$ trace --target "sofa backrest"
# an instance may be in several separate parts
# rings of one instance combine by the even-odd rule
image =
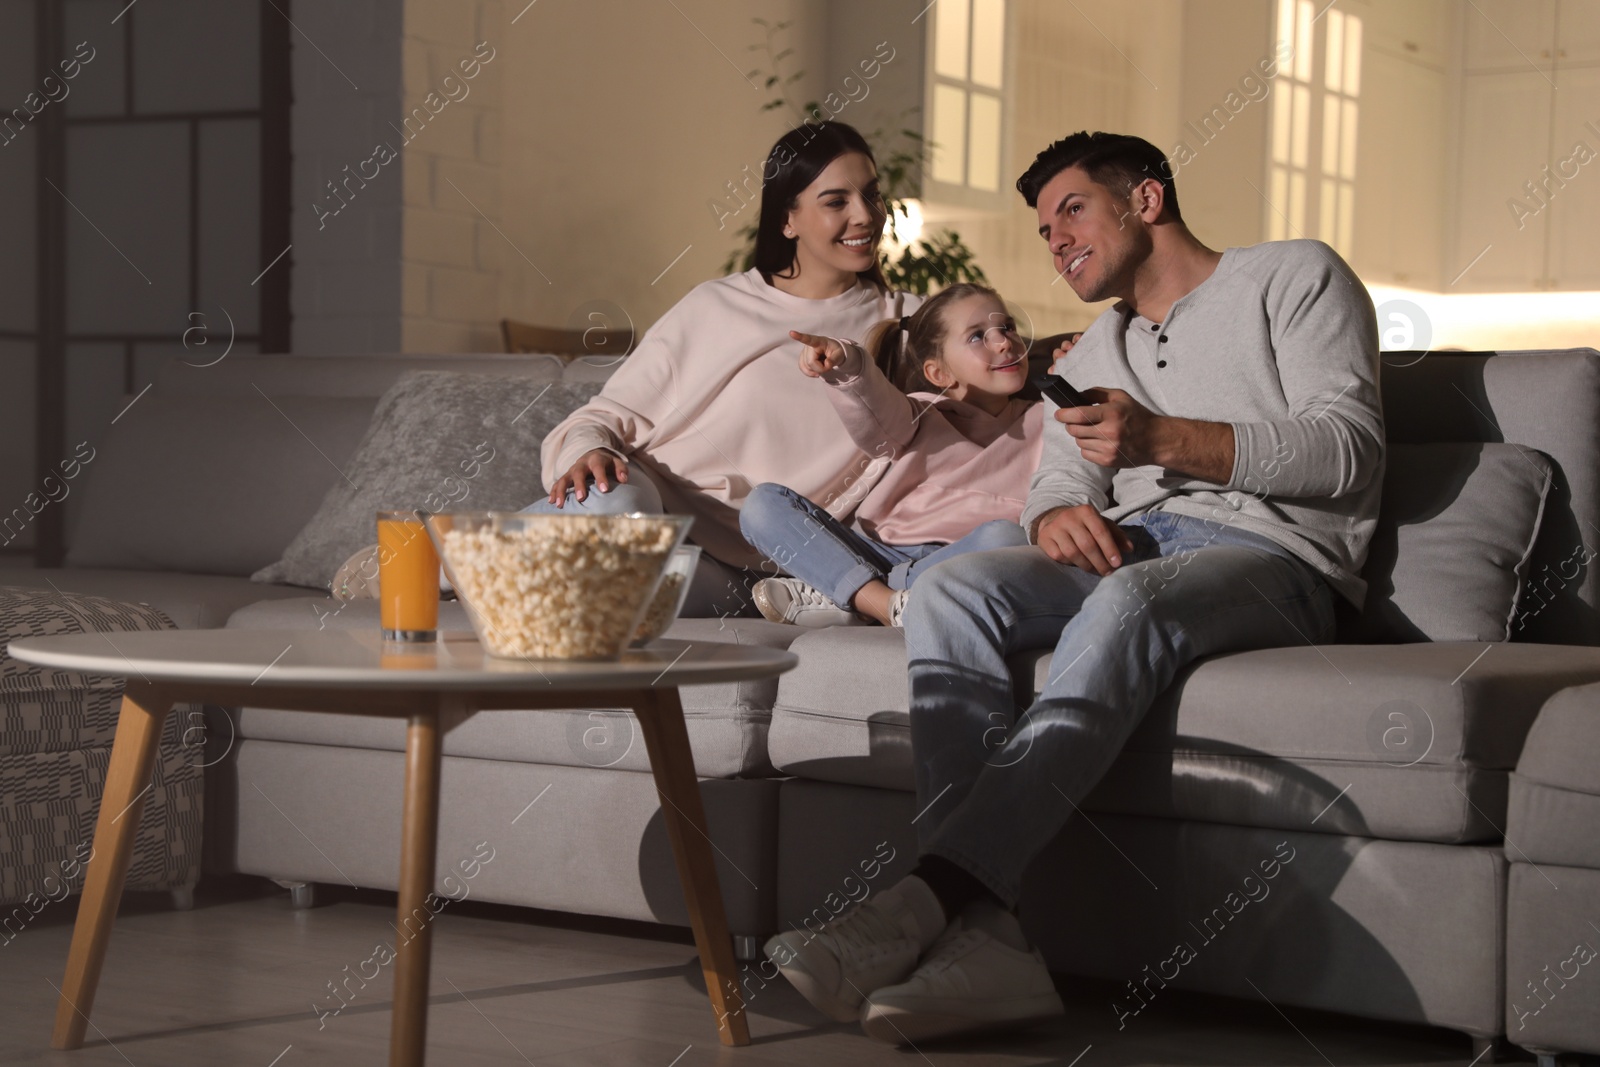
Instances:
[[[616,360],[595,358],[569,361],[555,355],[486,353],[444,354],[378,354],[306,355],[286,354],[234,356],[210,366],[196,365],[177,358],[166,362],[156,372],[152,393],[215,396],[256,395],[257,389],[269,395],[379,398],[404,371],[438,370],[572,381],[605,380]]]
[[[316,510],[361,440],[379,397],[407,370],[446,370],[562,381],[604,380],[613,360],[566,361],[550,355],[496,354],[430,355],[396,354],[320,356],[235,354],[209,367],[174,359],[159,367],[150,390],[118,417],[88,465],[68,533],[66,564],[72,566],[177,571],[244,576],[275,561]]]
[[[1380,380],[1388,440],[1398,443],[1464,441],[1517,443],[1539,450],[1553,460],[1555,475],[1528,570],[1514,640],[1600,646],[1600,480],[1600,351],[1585,348],[1553,351],[1385,353]]]
[[[513,354],[304,356],[292,355],[237,355],[205,368],[174,359],[158,371],[153,389],[120,419],[87,472],[82,505],[69,537],[68,563],[75,565],[185,570],[244,575],[271,562],[311,515],[359,440],[378,397],[406,370],[437,369],[567,380],[604,380],[615,366],[609,359],[566,361],[554,356]],[[1550,457],[1557,471],[1529,569],[1516,640],[1600,646],[1600,372],[1600,353],[1591,348],[1559,351],[1388,353],[1380,376],[1388,436],[1394,442],[1501,441],[1532,446]],[[250,430],[260,415],[281,423],[270,435]]]

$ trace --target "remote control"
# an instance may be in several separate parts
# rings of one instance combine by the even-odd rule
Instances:
[[[1090,402],[1063,378],[1053,373],[1034,377],[1032,382],[1044,396],[1050,397],[1059,407],[1080,406],[1089,406]]]

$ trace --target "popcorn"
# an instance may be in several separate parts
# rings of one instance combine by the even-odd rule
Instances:
[[[667,630],[675,619],[679,593],[686,579],[686,575],[682,573],[669,573],[662,577],[661,583],[634,635],[633,640],[639,642],[654,640]]]
[[[634,634],[633,623],[678,540],[678,527],[672,521],[604,516],[572,516],[497,529],[492,526],[445,530],[440,537],[455,587],[479,621],[479,636],[486,650],[494,656],[537,659],[600,659],[617,657]],[[652,610],[660,609],[661,595],[652,600]]]

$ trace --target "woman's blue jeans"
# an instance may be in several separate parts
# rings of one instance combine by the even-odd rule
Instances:
[[[870,581],[879,580],[896,590],[910,588],[920,574],[938,563],[961,554],[1027,544],[1025,534],[1015,522],[999,520],[983,524],[956,542],[898,546],[883,544],[844,525],[815,503],[786,487],[770,482],[756,486],[743,504],[740,514],[741,530],[747,540],[777,566],[828,596],[837,605],[848,608],[857,592]]]
[[[1182,667],[1200,657],[1229,651],[1328,642],[1334,631],[1333,592],[1317,571],[1268,540],[1216,522],[1155,511],[1124,525],[1136,549],[1106,578],[1053,560],[1033,546],[952,559],[925,575],[904,616],[910,675],[910,717],[921,852],[938,854],[973,874],[1009,907],[1017,902],[1024,873],[1108,769],[1145,713]],[[1023,650],[1053,648],[1047,680],[1029,707],[1019,708],[1006,658]]]

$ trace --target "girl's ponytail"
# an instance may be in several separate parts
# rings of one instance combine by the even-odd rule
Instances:
[[[903,320],[883,320],[871,327],[862,344],[868,357],[891,382],[903,391],[908,392],[902,379],[901,368],[906,361],[906,333],[902,328]]]

